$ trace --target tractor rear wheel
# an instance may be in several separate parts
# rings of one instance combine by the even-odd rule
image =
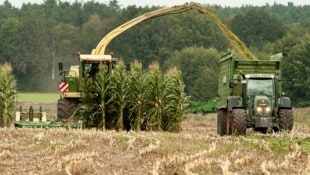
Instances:
[[[232,126],[233,124],[232,128],[232,132],[235,134],[245,135],[246,133],[246,110],[244,109],[233,109],[232,112],[232,121],[233,119]]]
[[[75,100],[70,100],[63,98],[64,99],[60,99],[58,100],[57,109],[57,119],[67,119],[71,117],[73,113],[77,110],[78,102]]]
[[[293,114],[292,109],[279,109],[278,115],[279,117],[279,129],[282,130],[286,130],[291,131],[293,127]]]
[[[225,135],[227,133],[226,124],[226,112],[223,110],[219,110],[217,114],[217,133],[221,136]]]

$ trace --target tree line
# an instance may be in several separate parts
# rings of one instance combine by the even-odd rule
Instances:
[[[19,91],[57,91],[57,86],[60,79],[57,66],[61,60],[66,68],[79,63],[76,55],[77,51],[88,54],[106,34],[118,26],[131,19],[150,11],[161,8],[157,6],[129,6],[122,9],[117,0],[112,0],[107,3],[100,3],[93,1],[71,3],[54,0],[45,0],[43,4],[24,4],[19,8],[15,7],[7,0],[0,4],[0,63],[10,62],[17,81],[17,87]],[[107,53],[113,51],[116,57],[122,58],[127,65],[134,60],[139,60],[145,67],[155,61],[159,62],[163,69],[167,69],[172,65],[178,66],[182,71],[186,92],[192,99],[205,101],[217,95],[217,81],[218,61],[223,54],[234,49],[227,39],[212,21],[206,16],[194,11],[187,11],[146,21],[128,30],[113,40],[107,48]],[[209,10],[213,11],[246,45],[259,59],[268,59],[270,55],[280,52],[285,53],[283,74],[285,79],[294,81],[294,86],[290,89],[284,87],[286,92],[293,100],[294,105],[301,106],[306,106],[310,104],[310,68],[309,58],[310,50],[310,5],[296,6],[291,2],[286,5],[274,4],[260,7],[244,6],[238,8],[215,6],[206,6]]]

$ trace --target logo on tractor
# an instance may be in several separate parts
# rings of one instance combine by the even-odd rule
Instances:
[[[69,84],[66,82],[61,82],[59,85],[59,90],[62,92],[67,92],[69,88]]]

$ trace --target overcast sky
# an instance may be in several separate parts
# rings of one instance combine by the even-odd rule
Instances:
[[[210,5],[217,4],[223,6],[223,7],[228,6],[234,7],[238,7],[242,5],[248,5],[261,6],[266,4],[267,3],[271,5],[275,2],[279,4],[287,5],[288,2],[293,2],[295,6],[296,5],[310,5],[310,0],[188,0],[137,0],[118,0],[119,4],[123,7],[127,7],[128,5],[145,6],[147,5],[150,6],[154,5],[159,6],[170,6],[183,4],[186,2],[192,2],[190,1],[197,2],[203,4],[212,4]],[[44,0],[9,0],[13,6],[17,7],[21,7],[22,4],[30,2],[31,3],[36,3],[40,4],[44,2]],[[64,1],[73,2],[77,1],[80,2],[87,2],[87,0],[61,0],[63,3]],[[97,2],[107,3],[110,1],[108,0],[94,0]],[[0,0],[0,4],[4,4],[2,3],[6,0]]]

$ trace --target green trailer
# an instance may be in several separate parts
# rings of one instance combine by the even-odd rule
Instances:
[[[219,100],[217,123],[217,131],[219,135],[242,134],[246,134],[246,128],[252,128],[255,130],[265,132],[272,128],[274,131],[285,130],[292,130],[293,124],[293,116],[290,98],[286,97],[282,90],[282,85],[283,81],[282,76],[282,54],[277,54],[271,57],[270,60],[250,60],[238,59],[231,53],[229,53],[220,60],[220,70],[218,86]]]

